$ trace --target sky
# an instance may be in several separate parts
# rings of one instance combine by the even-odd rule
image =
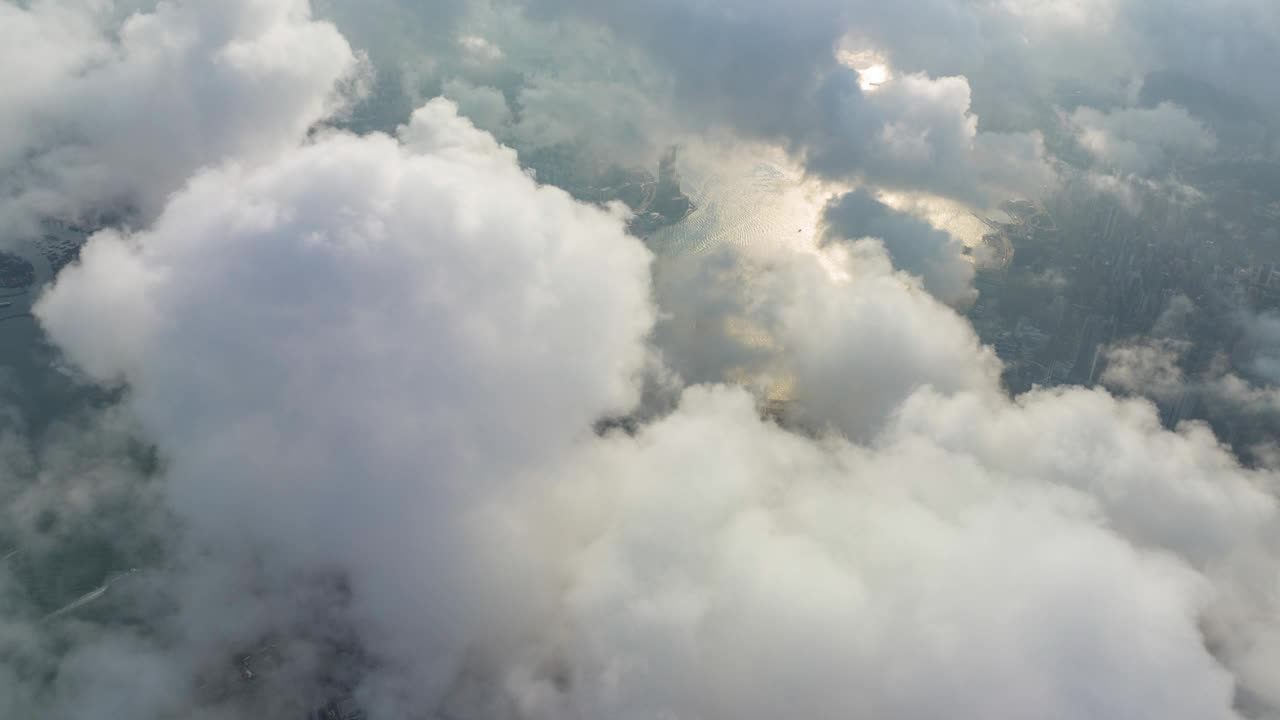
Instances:
[[[1111,349],[1108,389],[1060,387],[1011,396],[1001,385],[1001,363],[962,313],[979,296],[966,240],[934,212],[993,214],[1007,200],[1041,201],[1070,181],[1123,200],[1133,188],[1180,190],[1179,163],[1211,156],[1277,161],[1280,93],[1272,80],[1280,7],[1263,0],[650,0],[0,0],[0,247],[22,247],[54,220],[90,227],[78,259],[41,290],[32,310],[51,378],[92,396],[39,430],[21,407],[0,408],[0,534],[53,579],[91,546],[116,570],[84,581],[80,593],[136,566],[110,593],[111,611],[57,620],[10,558],[0,569],[0,716],[60,719],[294,717],[341,684],[373,718],[709,720],[720,718],[1279,719],[1280,466],[1242,461],[1201,422],[1164,428],[1152,400],[1196,382],[1241,405],[1280,407],[1276,318],[1241,317],[1262,348],[1256,374],[1183,378],[1173,359],[1186,349],[1173,312],[1164,334]],[[720,201],[689,231],[723,239],[683,252],[630,234],[625,204],[586,202],[564,177],[611,165],[647,169],[672,145],[710,199],[768,163],[794,188],[791,200]],[[229,697],[208,690],[235,658],[269,639],[283,657],[255,692]],[[1175,78],[1186,104],[1150,96],[1154,76]],[[798,233],[768,217],[806,215]]]

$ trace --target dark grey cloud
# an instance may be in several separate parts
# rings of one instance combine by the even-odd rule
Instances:
[[[824,211],[828,239],[848,239],[875,238],[881,240],[896,268],[921,278],[926,289],[944,303],[963,307],[971,304],[976,297],[976,291],[973,287],[974,265],[966,256],[964,246],[948,234],[913,216],[898,212],[880,202],[863,190],[837,197]]]
[[[862,91],[857,70],[840,62],[838,51],[848,32],[878,11],[878,6],[816,0],[785,6],[747,0],[710,4],[660,3],[584,3],[543,0],[532,6],[548,13],[568,13],[606,23],[616,34],[646,50],[674,79],[679,110],[692,113],[699,123],[724,124],[752,136],[786,144],[815,173],[831,177],[862,177],[875,184],[928,191],[980,204],[992,202],[992,193],[1037,192],[1053,182],[1053,172],[1044,161],[1042,143],[1036,135],[983,133],[971,111],[970,86],[965,78],[907,74],[872,93]],[[964,25],[963,14],[930,13],[933,3],[917,9],[921,18],[951,18]],[[949,22],[926,29],[953,42]]]
[[[1127,173],[1149,174],[1169,170],[1173,162],[1203,160],[1216,149],[1217,141],[1212,132],[1183,108],[1164,102],[1151,109],[1131,108],[1102,113],[1090,108],[1078,108],[1070,118],[1077,141],[1097,162],[1107,169]]]

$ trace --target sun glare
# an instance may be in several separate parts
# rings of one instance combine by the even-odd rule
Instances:
[[[860,80],[860,87],[865,92],[871,92],[876,90],[890,79],[890,74],[888,66],[884,64],[876,64],[865,68],[858,69]]]
[[[886,58],[879,53],[867,50],[842,50],[839,54],[840,62],[858,72],[860,88],[864,92],[873,92],[892,79],[891,69]]]

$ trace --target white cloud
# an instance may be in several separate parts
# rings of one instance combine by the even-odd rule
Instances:
[[[458,104],[460,114],[472,121],[478,128],[499,136],[505,135],[512,118],[510,109],[505,98],[499,90],[488,86],[475,86],[462,80],[453,80],[445,83],[443,87],[443,95]]]
[[[290,648],[289,681],[324,663],[319,647],[352,638],[364,654],[361,699],[385,718],[431,709],[449,717],[765,718],[1234,718],[1236,685],[1274,705],[1276,524],[1271,472],[1244,470],[1202,425],[1166,432],[1150,404],[1077,388],[1005,398],[994,354],[941,298],[964,299],[968,286],[955,245],[905,220],[847,233],[851,242],[663,264],[651,289],[649,253],[615,215],[533,182],[510,150],[438,99],[417,110],[396,136],[306,131],[327,115],[355,57],[333,27],[310,20],[303,1],[170,4],[127,21],[117,42],[94,14],[70,5],[0,6],[48,47],[72,39],[78,49],[46,67],[51,75],[15,90],[5,158],[34,157],[56,172],[15,176],[22,211],[69,212],[127,200],[143,210],[141,229],[100,231],[40,301],[36,315],[55,341],[91,377],[127,385],[126,405],[165,457],[166,497],[184,530],[159,597],[176,603],[153,637],[72,630],[55,681],[32,692],[23,675],[0,661],[0,700],[22,715],[75,718],[100,713],[197,716],[187,690],[228,657],[270,633]],[[451,90],[476,118],[531,144],[573,142],[585,124],[643,137],[650,117],[708,134],[727,124],[742,135],[785,145],[817,172],[984,202],[1053,178],[1038,134],[981,132],[965,76],[919,72],[929,41],[974,37],[983,26],[946,1],[883,8],[810,0],[791,6],[728,0],[721,4],[568,3],[649,53],[650,58],[558,75],[543,64],[507,107],[508,87],[450,67]],[[626,433],[595,434],[597,420],[633,410],[655,350],[690,383],[677,408]],[[895,73],[867,95],[835,52],[862,9]],[[43,657],[47,636],[22,623],[0,622],[6,644]],[[485,31],[489,66],[528,54],[512,37]],[[1136,352],[1134,378],[1177,376],[1164,354]],[[1017,5],[1052,26],[1079,23],[1064,4]],[[641,89],[666,86],[683,105],[675,121]],[[760,419],[760,396],[787,400],[783,425]],[[69,122],[66,138],[33,131],[44,112]],[[926,8],[917,38],[900,37],[903,13]],[[95,183],[104,170],[123,173],[119,196]],[[1130,116],[1084,116],[1118,132]],[[297,701],[314,686],[270,686]],[[29,508],[58,501],[54,493],[32,493]],[[150,117],[139,102],[160,97],[167,103]]]
[[[145,429],[174,458],[167,494],[190,536],[191,568],[190,594],[181,595],[184,624],[194,643],[228,652],[266,626],[291,624],[293,582],[331,571],[348,577],[356,594],[350,611],[378,656],[408,662],[426,692],[448,679],[454,652],[519,626],[539,605],[522,576],[533,571],[510,553],[484,507],[521,486],[519,477],[590,432],[593,421],[634,404],[650,321],[648,254],[613,215],[574,202],[560,190],[537,187],[519,168],[512,153],[456,115],[453,104],[435,100],[419,110],[397,139],[331,134],[253,170],[233,165],[199,174],[173,199],[151,230],[135,234],[100,233],[90,240],[80,265],[69,268],[37,306],[40,320],[74,360],[100,379],[124,378]],[[276,591],[260,598],[244,591],[251,557],[271,568]],[[104,318],[116,332],[100,332]]]
[[[1106,352],[1106,367],[1102,379],[1107,386],[1147,396],[1162,401],[1176,400],[1187,388],[1186,379],[1180,365],[1182,358],[1190,346],[1190,342],[1165,338],[1156,340],[1123,344],[1109,347]]]
[[[1267,600],[1233,571],[1267,568],[1275,504],[1203,428],[1164,432],[1149,405],[1082,390],[1032,394],[1013,403],[998,393],[995,362],[958,317],[893,268],[876,242],[792,257],[758,282],[766,301],[739,309],[768,325],[795,381],[797,410],[839,432],[815,439],[761,420],[748,393],[720,386],[686,390],[679,410],[631,435],[593,436],[590,422],[633,401],[650,321],[646,254],[613,217],[532,183],[503,148],[436,100],[419,111],[400,137],[328,135],[261,168],[209,170],[176,196],[153,229],[129,237],[102,233],[41,304],[40,317],[69,352],[101,376],[123,375],[132,383],[132,405],[173,460],[169,493],[193,540],[180,591],[186,652],[216,656],[266,630],[305,635],[320,618],[352,626],[379,664],[362,689],[365,702],[387,714],[434,702],[465,718],[504,708],[515,717],[555,717],[571,711],[614,717],[930,716],[947,710],[963,717],[1234,717],[1232,674],[1272,652],[1269,642],[1215,658],[1206,648],[1202,625],[1233,639],[1252,628]],[[133,311],[135,343],[106,352],[76,317],[87,304]],[[102,248],[117,247],[117,262],[154,271],[136,292],[122,293],[99,266]],[[137,709],[173,702],[163,685],[128,697]],[[328,596],[314,580],[334,572],[349,582],[350,596]],[[92,698],[107,676],[92,672],[69,697]]]
[[[1216,139],[1204,125],[1179,106],[1166,103],[1150,109],[1128,108],[1106,112],[1084,107],[1078,109],[1069,117],[1078,142],[1095,160],[1108,169],[1141,174],[1168,169],[1169,163],[1179,159],[1197,159],[1210,153],[1216,148]]]
[[[874,434],[906,398],[925,386],[948,394],[960,391],[998,394],[999,362],[988,348],[982,348],[968,322],[925,292],[920,280],[894,269],[882,242],[863,240],[805,252],[791,249],[754,256],[726,252],[709,258],[664,259],[658,270],[658,299],[665,312],[654,341],[672,367],[689,382],[744,381],[772,399],[788,401],[788,417],[801,425],[833,429],[862,440]]]
[[[1205,650],[1197,623],[1213,597],[1206,579],[1172,556],[1136,548],[1123,538],[1139,519],[1106,494],[1093,492],[1087,479],[1110,450],[1122,448],[1154,464],[1107,475],[1111,490],[1134,493],[1133,509],[1150,520],[1188,483],[1210,503],[1191,498],[1185,515],[1237,492],[1242,506],[1225,505],[1213,517],[1229,524],[1270,508],[1256,492],[1217,487],[1216,476],[1200,478],[1160,454],[1189,440],[1165,434],[1138,408],[1122,409],[1100,396],[1040,399],[988,412],[970,400],[948,401],[923,393],[911,405],[940,402],[941,423],[910,417],[872,450],[835,441],[819,445],[757,419],[751,400],[738,390],[689,390],[680,411],[646,430],[637,441],[613,437],[578,459],[565,492],[583,545],[567,596],[566,641],[576,671],[567,702],[584,714],[614,717],[774,717],[791,712],[814,718],[861,716],[912,718],[948,713],[960,717],[1122,717],[1153,712],[1167,717],[1232,718],[1232,680]],[[1192,445],[1214,473],[1232,472],[1221,450],[1195,438]],[[973,408],[964,431],[953,435],[947,426],[959,408]],[[1054,454],[1074,446],[1085,461],[1072,466],[1055,462]],[[562,706],[525,715],[550,718]]]
[[[160,211],[166,197],[200,167],[233,156],[247,162],[258,161],[292,145],[303,131],[344,104],[340,84],[357,72],[357,59],[333,25],[311,20],[306,0],[202,0],[157,6],[153,11],[128,13],[104,3],[39,0],[28,5],[0,4],[0,65],[6,78],[0,93],[0,218],[19,231],[44,216],[69,217],[137,211],[144,222]]]

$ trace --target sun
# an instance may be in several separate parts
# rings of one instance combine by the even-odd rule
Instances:
[[[886,58],[878,52],[866,50],[845,50],[839,52],[839,59],[842,64],[858,72],[860,89],[865,93],[874,92],[892,79],[892,71]]]
[[[865,68],[858,69],[860,81],[860,87],[863,92],[872,92],[876,90],[890,79],[890,72],[888,66],[884,64],[876,64]]]

